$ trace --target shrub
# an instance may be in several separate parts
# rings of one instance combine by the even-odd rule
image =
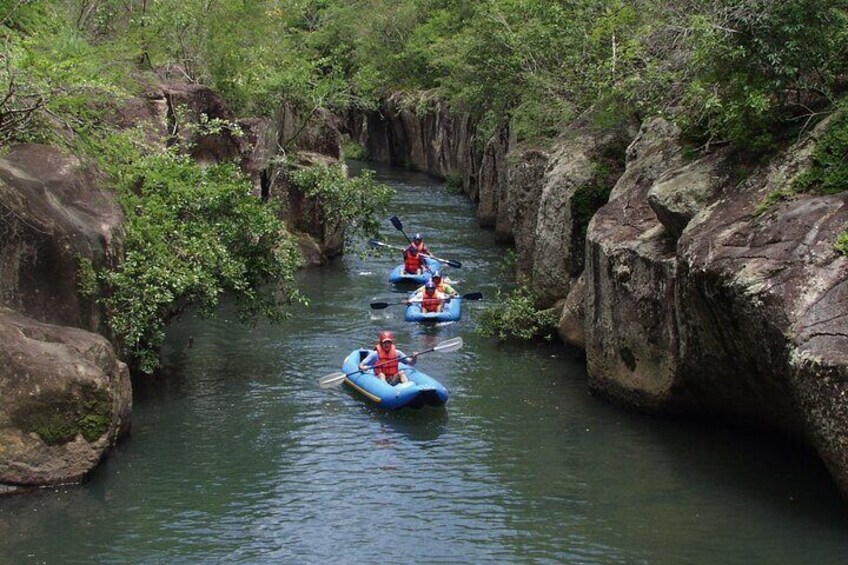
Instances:
[[[558,320],[553,309],[549,309],[540,311],[536,309],[534,296],[527,288],[522,286],[508,294],[504,294],[499,291],[493,304],[486,307],[481,313],[476,331],[484,336],[495,337],[500,340],[519,339],[527,340],[539,337],[551,340],[557,329]]]
[[[841,192],[848,188],[848,112],[843,111],[840,115],[836,116],[822,137],[817,143],[812,155],[812,162],[809,170],[798,176],[793,187],[800,192],[812,191],[823,194],[833,194]]]
[[[124,260],[117,269],[101,274],[108,293],[104,300],[109,316],[109,324],[126,352],[136,359],[141,370],[149,372],[158,366],[158,350],[163,341],[165,324],[188,304],[199,304],[202,313],[210,313],[225,293],[235,297],[242,320],[250,320],[261,314],[277,321],[285,317],[284,306],[301,298],[293,285],[293,275],[301,260],[294,240],[271,209],[250,194],[250,185],[234,164],[219,164],[203,169],[187,157],[170,152],[144,156],[133,152],[127,135],[114,135],[104,151],[107,167],[116,182],[127,222]]]
[[[379,224],[376,218],[385,215],[392,192],[391,188],[374,180],[374,171],[364,169],[357,177],[347,178],[345,171],[341,166],[320,164],[294,170],[290,175],[292,182],[320,207],[324,221],[331,223],[343,223],[350,227],[346,232],[348,239],[358,232],[376,238],[379,234]]]

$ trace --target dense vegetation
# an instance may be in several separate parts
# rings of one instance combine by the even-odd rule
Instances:
[[[153,140],[149,130],[119,128],[115,118],[123,102],[143,93],[158,80],[151,66],[156,55],[168,66],[169,39],[154,41],[149,28],[159,25],[153,12],[147,13],[143,3],[95,2],[0,2],[0,21],[7,50],[0,53],[4,94],[0,99],[0,142],[38,141],[59,145],[98,164],[111,179],[127,219],[122,261],[112,270],[96,271],[90,258],[78,257],[80,294],[97,297],[106,308],[109,325],[124,352],[141,370],[152,371],[158,366],[158,350],[164,338],[165,323],[190,305],[200,306],[201,312],[211,312],[224,294],[234,297],[243,320],[261,316],[281,320],[290,301],[302,300],[292,280],[301,260],[295,239],[272,206],[251,195],[251,184],[234,162],[202,167],[189,157],[194,136],[216,134],[241,135],[239,125],[200,114],[195,124],[180,116],[183,133]],[[282,161],[275,163],[313,202],[320,223],[330,226],[348,224],[348,232],[376,230],[374,215],[384,209],[390,192],[367,175],[348,180],[340,167],[322,166],[306,168]],[[281,99],[255,96],[248,108],[281,103]]]
[[[399,90],[423,92],[473,110],[483,140],[486,132],[507,124],[518,141],[543,144],[592,107],[592,118],[601,125],[629,117],[666,116],[682,127],[696,151],[730,143],[751,158],[766,155],[843,106],[848,76],[848,0],[454,0],[255,0],[247,3],[204,0],[0,0],[0,20],[5,48],[0,57],[0,141],[61,138],[72,144],[98,128],[97,101],[118,99],[143,91],[147,72],[167,66],[222,93],[239,115],[270,115],[285,99],[307,114],[322,106],[335,110],[375,107],[387,93]],[[844,119],[805,183],[803,190],[841,190]],[[187,164],[176,162],[167,166],[174,171]],[[318,177],[303,182],[326,186]],[[344,196],[345,202],[364,202]],[[339,197],[344,190],[328,190]]]
[[[216,88],[242,114],[271,113],[282,97],[306,107],[374,106],[388,91],[427,91],[477,110],[482,124],[508,120],[520,138],[542,140],[594,105],[612,118],[620,114],[666,114],[680,122],[699,144],[731,143],[764,151],[788,131],[799,128],[836,106],[845,87],[848,37],[848,0],[723,0],[279,0],[220,2],[205,0],[71,0],[47,2],[0,1],[0,20],[7,29],[31,32],[26,40],[9,42],[13,55],[24,47],[32,60],[16,97],[21,103],[46,87],[86,88],[127,75],[127,69],[178,64],[188,77]]]

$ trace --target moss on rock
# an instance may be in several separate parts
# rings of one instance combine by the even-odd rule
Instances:
[[[67,390],[57,391],[47,391],[25,400],[11,415],[12,423],[25,432],[37,434],[45,443],[52,446],[61,445],[73,441],[79,434],[88,442],[94,442],[107,431],[112,418],[110,397],[106,391],[90,383],[72,385]]]

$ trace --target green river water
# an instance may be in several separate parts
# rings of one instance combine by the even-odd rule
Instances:
[[[132,432],[85,483],[0,499],[0,563],[367,563],[376,561],[438,563],[848,563],[848,511],[824,469],[814,457],[785,442],[753,433],[668,422],[622,410],[588,394],[583,360],[554,344],[501,344],[473,333],[480,304],[466,303],[462,321],[428,328],[403,322],[400,306],[371,312],[368,302],[401,300],[385,278],[400,254],[364,257],[351,253],[326,267],[302,272],[298,279],[312,305],[294,308],[292,319],[280,326],[239,324],[232,308],[225,304],[211,320],[188,316],[171,325],[161,375],[135,383]],[[436,254],[463,262],[463,268],[449,272],[459,291],[494,295],[498,262],[506,249],[495,246],[492,233],[478,230],[473,207],[463,196],[446,194],[440,183],[425,175],[380,168],[378,177],[398,189],[392,208],[410,232],[422,231]],[[462,335],[466,346],[458,352],[421,356],[418,367],[445,383],[452,394],[446,408],[388,413],[375,409],[343,388],[323,390],[315,383],[320,376],[337,370],[349,350],[372,343],[378,329],[393,329],[400,350],[421,350],[441,340]],[[402,246],[404,239],[387,221],[383,240]]]

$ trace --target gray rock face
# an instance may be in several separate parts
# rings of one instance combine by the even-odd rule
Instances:
[[[662,119],[647,122],[627,150],[627,165],[604,206],[593,216],[587,231],[584,275],[571,283],[582,270],[574,250],[575,186],[591,187],[592,139],[564,141],[551,156],[526,155],[508,170],[506,193],[494,165],[501,157],[493,142],[485,154],[465,160],[465,191],[480,203],[483,222],[515,237],[520,272],[529,277],[544,306],[568,296],[562,306],[559,332],[565,342],[586,348],[590,388],[612,399],[643,409],[669,413],[699,414],[773,427],[806,441],[821,455],[843,493],[848,497],[848,296],[848,259],[834,252],[833,243],[848,224],[848,195],[801,195],[778,204],[759,216],[755,212],[770,193],[790,189],[792,180],[807,165],[820,130],[803,143],[791,147],[741,185],[733,178],[731,157],[722,150],[687,164],[677,128]],[[401,140],[396,130],[384,140]]]
[[[386,99],[378,112],[352,113],[347,120],[347,131],[365,148],[369,159],[378,162],[420,170],[444,178],[455,177],[463,179],[463,188],[473,199],[477,201],[476,173],[479,169],[474,148],[473,125],[467,112],[436,100],[426,100],[426,93],[418,97],[409,97],[403,94],[395,94]]]
[[[50,146],[35,144],[14,145],[0,162],[0,303],[41,321],[84,328],[93,331],[105,331],[102,326],[103,314],[93,299],[81,296],[78,287],[80,258],[91,261],[95,268],[113,264],[119,255],[123,233],[123,214],[113,194],[104,188],[104,180],[97,172],[83,166],[78,159]]]
[[[518,280],[529,280],[532,273],[537,219],[540,212],[540,201],[544,184],[545,173],[550,164],[550,154],[537,150],[530,150],[521,155],[516,164],[509,171],[509,186],[507,207],[510,212],[510,223],[517,253],[516,272]]]
[[[848,259],[835,251],[832,244],[848,224],[848,195],[805,195],[777,204],[758,217],[754,212],[770,192],[789,189],[794,176],[807,166],[816,137],[792,147],[731,194],[727,194],[692,220],[679,241],[680,262],[685,266],[678,284],[681,304],[686,306],[685,316],[681,316],[681,355],[687,390],[709,411],[729,414],[732,418],[762,422],[807,440],[819,453],[844,493],[848,496],[848,369]]]
[[[633,144],[626,172],[614,190],[615,198],[593,218],[587,262],[586,346],[591,388],[622,402],[665,412],[709,415],[772,427],[809,442],[821,455],[843,492],[848,494],[848,404],[844,400],[848,387],[848,260],[832,248],[837,237],[848,223],[848,196],[802,195],[774,206],[761,216],[754,213],[770,192],[789,190],[793,178],[807,165],[816,137],[788,149],[741,185],[706,190],[696,206],[688,208],[679,240],[660,223],[647,203],[650,190],[673,179],[720,179],[727,168],[720,155],[683,167],[673,131],[655,122]],[[709,180],[701,186],[716,186]]]
[[[578,278],[572,286],[567,298],[564,302],[558,325],[558,333],[564,343],[584,350],[586,346],[585,315],[586,287],[586,277],[584,272]]]
[[[668,236],[647,202],[646,193],[662,174],[681,165],[683,152],[677,141],[677,131],[665,121],[657,120],[645,125],[628,149],[627,169],[612,191],[609,202],[596,213],[588,228],[586,258],[586,349],[590,388],[623,402],[649,409],[662,409],[677,382],[679,360],[676,355],[678,339],[674,288],[677,270],[674,242]]]
[[[531,289],[536,297],[538,306],[546,307],[568,296],[572,283],[584,271],[585,237],[591,215],[605,203],[613,185],[623,171],[623,150],[636,134],[626,123],[607,129],[596,129],[580,122],[573,125],[557,146],[542,183],[532,247]]]
[[[678,238],[690,220],[716,198],[723,187],[727,186],[729,180],[727,176],[721,173],[721,164],[729,157],[726,151],[708,156],[664,174],[650,189],[647,196],[649,204],[662,224],[674,238]]]
[[[494,228],[498,220],[499,210],[507,208],[505,194],[508,175],[508,170],[506,157],[509,145],[507,130],[499,130],[488,142],[483,152],[478,178],[478,188],[479,200],[477,210],[478,221],[481,227]]]
[[[542,307],[550,306],[556,300],[567,296],[573,279],[579,272],[573,265],[574,218],[572,205],[575,194],[580,188],[594,181],[595,172],[590,153],[595,144],[592,134],[583,134],[561,142],[552,158],[552,162],[543,180],[532,238],[532,245],[528,245],[526,251],[519,246],[519,256],[530,255],[530,271],[531,289]]]
[[[107,450],[128,430],[131,405],[131,390],[128,368],[117,359],[111,346],[105,338],[79,329],[42,324],[5,308],[0,308],[0,483],[22,486],[37,486],[78,481],[93,469]]]

